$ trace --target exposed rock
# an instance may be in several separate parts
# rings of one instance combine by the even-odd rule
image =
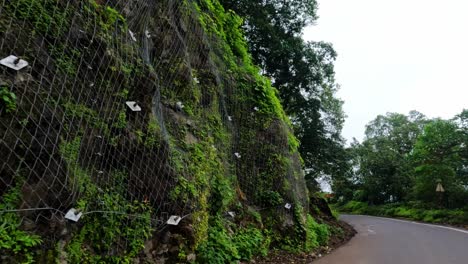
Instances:
[[[192,134],[193,133],[187,132],[185,138],[185,142],[188,144],[194,144],[198,143],[198,139]]]
[[[187,261],[190,262],[194,262],[196,259],[196,255],[195,253],[191,253],[187,255]]]

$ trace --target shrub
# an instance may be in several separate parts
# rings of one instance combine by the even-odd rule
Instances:
[[[433,223],[463,224],[468,224],[468,210],[460,209],[427,209],[429,206],[419,202],[413,202],[406,204],[401,204],[397,203],[378,206],[368,206],[367,203],[354,201],[350,201],[344,205],[337,208],[339,211],[351,213],[393,217],[398,217],[415,220]]]
[[[20,229],[21,221],[17,214],[13,212],[2,212],[2,211],[15,209],[19,199],[20,199],[20,188],[19,185],[12,189],[1,197],[2,201],[0,204],[0,220],[1,218],[0,227],[0,252],[4,255],[8,256],[9,255],[13,256],[22,263],[33,263],[33,254],[32,252],[33,248],[41,244],[42,240],[39,236],[30,234]]]
[[[16,110],[16,95],[12,92],[9,91],[8,88],[4,87],[1,87],[0,90],[0,100],[3,105],[4,105],[5,111],[7,113],[11,112],[15,110]]]
[[[211,223],[212,227],[209,229],[208,240],[202,243],[198,248],[198,261],[201,263],[230,263],[242,260],[246,261],[251,259],[255,255],[266,255],[269,247],[270,241],[269,237],[264,235],[261,230],[252,226],[250,227],[240,229],[232,234],[224,227],[230,223],[225,223],[220,219],[212,219]]]
[[[327,244],[329,239],[330,233],[328,226],[325,224],[320,224],[315,221],[312,216],[308,215],[307,216],[307,229],[306,242],[305,247],[307,252],[319,246],[325,245]]]

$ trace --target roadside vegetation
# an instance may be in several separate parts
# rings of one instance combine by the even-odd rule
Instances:
[[[334,201],[338,209],[343,212],[407,218],[426,222],[455,224],[459,225],[468,223],[468,109],[449,120],[439,119],[429,119],[419,112],[413,111],[407,116],[395,113],[389,113],[384,116],[380,115],[366,126],[366,137],[362,143],[354,141],[348,149],[348,173],[340,177],[332,177],[332,187],[335,193]]]
[[[336,208],[340,211],[347,213],[391,217],[407,219],[426,222],[430,223],[445,224],[467,227],[468,219],[468,208],[456,209],[433,209],[413,203],[405,204],[389,204],[374,206],[369,206],[366,202],[350,201],[343,205]]]

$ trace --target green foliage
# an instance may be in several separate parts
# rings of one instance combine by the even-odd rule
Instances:
[[[15,111],[17,107],[16,102],[16,95],[12,92],[6,87],[2,86],[3,87],[0,87],[0,101],[3,105],[5,109],[5,112],[8,113]]]
[[[270,239],[260,230],[254,227],[241,228],[230,234],[224,225],[229,225],[229,223],[225,223],[220,219],[212,219],[209,231],[208,240],[199,246],[197,254],[197,261],[200,263],[232,263],[241,260],[247,261],[256,255],[266,255],[269,247]]]
[[[71,78],[76,76],[77,72],[77,68],[79,64],[79,61],[82,55],[80,51],[77,49],[70,48],[59,44],[51,47],[50,50],[50,55],[54,58],[56,67],[61,71],[66,74]]]
[[[87,171],[81,168],[78,162],[82,137],[75,137],[71,142],[63,142],[60,146],[60,153],[67,162],[72,179],[81,198],[78,202],[78,209],[85,212],[80,222],[84,225],[74,236],[66,248],[67,256],[70,262],[75,263],[83,261],[89,263],[130,263],[131,258],[135,257],[144,247],[145,240],[150,237],[152,231],[151,226],[151,208],[149,204],[136,201],[128,201],[124,196],[126,189],[125,180],[127,176],[122,172],[117,171],[113,173],[114,184],[103,190],[95,185]],[[114,249],[120,248],[119,244],[122,239],[128,240],[122,252],[115,254],[106,254]],[[86,213],[90,211],[99,211],[100,213]],[[102,253],[106,253],[103,257]]]
[[[126,19],[115,9],[109,6],[103,6],[99,4],[94,0],[88,0],[90,6],[85,6],[89,13],[90,12],[97,15],[96,17],[98,20],[101,27],[104,31],[109,31],[114,28],[120,28],[123,32],[126,28]]]
[[[278,206],[284,203],[284,200],[281,195],[277,192],[269,190],[267,190],[260,193],[260,200],[262,204],[265,204],[265,206],[272,207]]]
[[[395,217],[427,222],[432,223],[452,224],[461,225],[466,225],[468,222],[468,210],[464,209],[456,209],[452,210],[448,209],[429,209],[425,203],[416,203],[414,202],[406,204],[389,204],[377,206],[370,206],[364,202],[350,201],[337,209],[343,212],[357,214],[363,214],[380,216]]]
[[[356,214],[364,214],[366,211],[368,206],[367,203],[363,202],[353,201],[349,201],[344,205],[340,207],[339,208],[340,211],[345,212],[352,212]]]
[[[150,117],[150,120],[147,127],[146,134],[145,142],[144,143],[147,148],[159,147],[162,135],[160,127],[155,117]]]
[[[330,236],[329,226],[325,224],[320,224],[316,222],[314,218],[308,213],[304,218],[303,214],[303,210],[301,206],[295,205],[294,208],[294,215],[296,224],[291,231],[286,233],[280,237],[276,237],[276,241],[281,249],[294,253],[305,252],[309,252],[319,247],[327,244]]]
[[[377,204],[388,202],[402,201],[409,191],[411,182],[408,169],[411,163],[409,156],[415,144],[417,138],[422,132],[422,128],[426,121],[424,117],[420,113],[412,112],[409,116],[393,113],[389,113],[385,116],[379,116],[366,126],[366,139],[361,145],[355,144],[353,148],[359,170],[359,174],[362,181],[363,194],[361,194],[366,201]]]
[[[64,116],[85,122],[78,122],[83,126],[72,130],[60,144],[59,152],[65,163],[71,190],[77,199],[77,206],[84,214],[73,230],[71,238],[64,245],[67,261],[71,263],[131,263],[142,249],[144,241],[151,236],[151,206],[146,203],[130,200],[126,184],[128,175],[124,171],[104,172],[114,181],[109,184],[101,184],[92,172],[95,168],[81,157],[82,144],[86,143],[83,135],[85,128],[93,127],[102,131],[108,143],[116,148],[126,135],[114,135],[118,129],[130,128],[126,132],[135,134],[140,147],[155,148],[149,151],[162,150],[169,155],[169,164],[178,176],[177,186],[172,190],[171,198],[186,203],[187,208],[194,208],[192,214],[195,240],[192,248],[197,250],[200,263],[223,263],[249,260],[255,255],[266,255],[274,234],[281,241],[280,232],[248,225],[244,222],[240,225],[220,219],[221,214],[232,207],[236,199],[234,188],[237,184],[234,173],[252,172],[239,171],[228,163],[233,141],[219,113],[221,102],[218,84],[210,86],[195,85],[195,89],[176,77],[173,81],[178,91],[169,91],[169,100],[184,100],[185,109],[176,115],[182,120],[192,121],[190,126],[175,121],[167,136],[157,119],[151,116],[146,126],[128,122],[124,109],[113,114],[105,108],[105,113],[98,112],[90,106],[70,101],[71,97],[58,102],[63,108]],[[298,180],[302,175],[293,166],[290,154],[296,153],[300,145],[292,132],[292,125],[282,107],[279,99],[280,93],[268,78],[260,75],[260,69],[255,66],[248,52],[242,29],[243,20],[232,11],[225,11],[217,0],[200,0],[198,6],[200,13],[200,21],[215,41],[210,42],[209,62],[220,63],[214,53],[222,54],[227,69],[221,79],[229,76],[235,86],[222,89],[234,89],[240,95],[232,96],[233,102],[228,103],[244,109],[256,109],[245,118],[240,128],[243,142],[241,146],[242,155],[258,164],[264,164],[265,168],[259,167],[258,184],[259,192],[254,195],[264,204],[278,206],[284,203],[283,194],[294,189],[291,181],[284,179],[289,172]],[[105,49],[107,61],[111,64],[108,68],[125,89],[109,93],[121,100],[128,97],[133,79],[145,84],[145,79],[133,78],[137,71],[137,61],[129,51],[134,47],[118,38],[129,38],[125,18],[109,3],[101,6],[101,1],[88,0],[80,2],[79,19],[97,22],[80,25],[87,34],[93,30],[93,40]],[[39,32],[52,32],[58,36],[64,32],[59,26],[69,23],[67,12],[62,2],[54,0],[30,1],[19,0],[12,4],[19,11],[18,16],[31,22]],[[301,219],[296,231],[289,237],[291,248],[299,245],[299,250],[315,248],[327,241],[329,232],[326,226],[317,223],[310,217],[305,218],[305,211],[298,205],[295,218]],[[68,75],[75,77],[78,73],[78,61],[87,51],[78,49],[72,49],[60,44],[61,40],[57,38],[57,44],[47,50],[58,68]],[[262,226],[262,217],[253,205],[245,215],[258,225]],[[200,104],[202,93],[207,91],[214,97],[207,110],[201,110]],[[254,140],[262,137],[267,138],[268,144],[262,144],[261,155],[246,152],[258,150],[252,148]],[[171,74],[180,73],[186,62],[182,61],[169,70]],[[195,143],[185,141],[185,137],[189,132],[196,137]],[[103,86],[107,94],[115,81],[111,79]],[[29,11],[24,10],[28,2],[33,9]],[[71,2],[70,8],[79,5]],[[124,61],[118,54],[126,55]],[[239,201],[236,208],[243,208]],[[37,241],[24,247],[34,246]],[[232,115],[245,114],[238,111]],[[325,57],[316,61],[325,62]],[[180,251],[180,257],[184,258],[184,253]],[[96,73],[99,79],[103,73]],[[295,234],[303,235],[294,239]],[[239,115],[235,120],[242,120]],[[246,173],[243,177],[252,176]]]
[[[106,6],[103,10],[103,12],[105,20],[105,25],[107,26],[111,26],[119,22],[125,22],[125,18],[116,10],[115,9],[108,6]]]
[[[250,260],[254,256],[258,255],[265,256],[267,255],[270,242],[270,239],[264,235],[262,231],[254,227],[250,227],[243,229],[239,230],[234,236],[233,241],[236,246],[242,261],[243,260]]]
[[[450,120],[434,119],[429,121],[419,112],[413,111],[407,116],[395,113],[389,113],[385,116],[379,116],[366,126],[366,139],[361,143],[354,142],[349,150],[350,156],[349,160],[354,169],[348,173],[346,177],[333,179],[333,188],[342,204],[350,200],[361,201],[363,206],[366,202],[372,205],[383,205],[396,203],[418,204],[417,208],[428,209],[436,207],[457,208],[464,207],[468,198],[468,174],[466,170],[466,163],[468,159],[468,131],[463,113]],[[361,213],[365,213],[376,209],[376,207],[357,206],[354,202],[349,202],[344,209]],[[394,213],[402,217],[417,218],[412,211],[399,210]],[[445,193],[437,193],[436,188],[439,182],[445,188]],[[393,214],[393,211],[384,215]]]
[[[310,234],[315,233],[316,235],[316,240],[318,244],[318,245],[323,246],[327,244],[330,236],[330,233],[328,225],[324,224],[320,224],[315,221],[309,214],[307,217],[307,223],[309,231]],[[314,245],[314,242],[310,244]]]
[[[336,209],[332,208],[331,209],[332,215],[335,220],[339,220],[339,216],[340,216],[338,211]]]
[[[121,110],[118,115],[117,121],[113,124],[114,127],[122,129],[126,127],[127,125],[127,119],[125,110]]]
[[[75,234],[66,249],[68,260],[73,263],[83,262],[92,263],[130,263],[132,258],[136,256],[144,247],[144,243],[150,236],[152,231],[151,226],[151,208],[148,204],[135,201],[131,202],[126,200],[122,195],[110,189],[105,189],[104,193],[100,193],[94,197],[87,197],[79,203],[85,208],[79,208],[86,212],[86,208],[92,208],[97,211],[104,211],[105,213],[88,214],[83,216],[82,221],[84,225],[77,234]],[[117,250],[120,244],[124,238],[126,241],[124,249]]]
[[[316,233],[317,227],[318,224],[315,221],[312,216],[308,215],[307,216],[307,220],[306,224],[307,228],[305,243],[304,247],[307,252],[312,250],[318,247],[319,245],[318,238],[318,234]]]
[[[110,131],[109,127],[105,121],[101,119],[96,111],[84,105],[80,104],[75,104],[71,102],[66,102],[61,105],[64,107],[65,115],[78,118],[83,119],[91,125],[101,130],[106,136],[110,136]]]
[[[1,197],[0,208],[0,252],[5,256],[12,256],[22,263],[33,263],[34,256],[33,249],[41,244],[42,240],[40,236],[30,234],[20,229],[21,221],[20,217],[18,216],[16,212],[5,212],[3,211],[17,209],[21,194],[19,183],[16,187],[11,189]]]
[[[446,192],[440,195],[446,196],[447,201],[442,204],[453,208],[464,206],[468,197],[468,192],[462,186],[467,183],[463,177],[465,163],[462,156],[467,147],[463,130],[456,125],[453,121],[435,120],[425,126],[423,134],[419,137],[414,148],[413,158],[415,166],[414,171],[415,175],[414,194],[416,199],[430,203],[437,204],[439,199],[435,193],[435,189],[438,183],[442,184]]]
[[[59,151],[61,155],[67,163],[68,169],[69,174],[71,178],[71,187],[73,187],[75,192],[82,193],[87,193],[91,196],[96,193],[96,185],[92,184],[90,176],[87,171],[81,168],[78,162],[81,144],[81,137],[77,136],[72,140],[68,142],[65,141],[60,144]]]
[[[220,0],[226,10],[233,10],[244,19],[242,26],[254,64],[261,66],[261,71],[274,82],[267,85],[275,88],[266,90],[261,87],[255,87],[255,98],[260,107],[260,112],[272,112],[276,107],[277,102],[268,98],[280,98],[287,115],[291,118],[295,133],[301,144],[295,144],[294,140],[289,141],[292,153],[298,148],[308,170],[308,182],[313,183],[318,176],[325,174],[335,176],[343,176],[348,169],[343,140],[340,134],[344,123],[343,102],[335,97],[339,87],[335,83],[333,65],[336,55],[330,43],[318,42],[304,42],[301,36],[303,29],[317,18],[317,4],[316,0],[298,1],[291,1],[285,4],[281,1]],[[230,28],[237,28],[241,20],[235,20]],[[235,42],[227,40],[232,48],[238,46]],[[229,36],[233,35],[231,31]]]
[[[79,153],[81,144],[81,137],[75,137],[74,139],[69,142],[63,142],[59,149],[60,153],[65,160],[67,161],[69,166],[74,165],[78,160]]]
[[[55,37],[57,37],[64,33],[64,31],[68,29],[69,22],[70,20],[68,16],[73,12],[70,7],[63,8],[59,2],[55,0],[16,0],[7,2],[7,8],[12,15],[18,19],[25,20],[32,24],[37,31],[43,34],[49,34]]]

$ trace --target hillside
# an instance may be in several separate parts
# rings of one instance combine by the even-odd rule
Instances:
[[[275,89],[253,64],[240,28],[242,21],[235,13],[224,10],[217,0],[179,1],[26,0],[3,1],[0,7],[0,54],[2,58],[13,55],[19,58],[13,66],[27,62],[28,66],[18,70],[1,65],[0,71],[0,229],[0,250],[3,262],[70,263],[142,263],[181,262],[224,263],[250,259],[256,255],[265,255],[271,247],[297,251],[309,251],[327,243],[329,235],[339,229],[328,227],[311,213],[333,221],[327,206],[317,197],[311,204],[303,173],[303,162],[298,151],[299,144],[292,131],[292,126],[281,105]],[[74,208],[78,221],[69,220],[70,209]]]

